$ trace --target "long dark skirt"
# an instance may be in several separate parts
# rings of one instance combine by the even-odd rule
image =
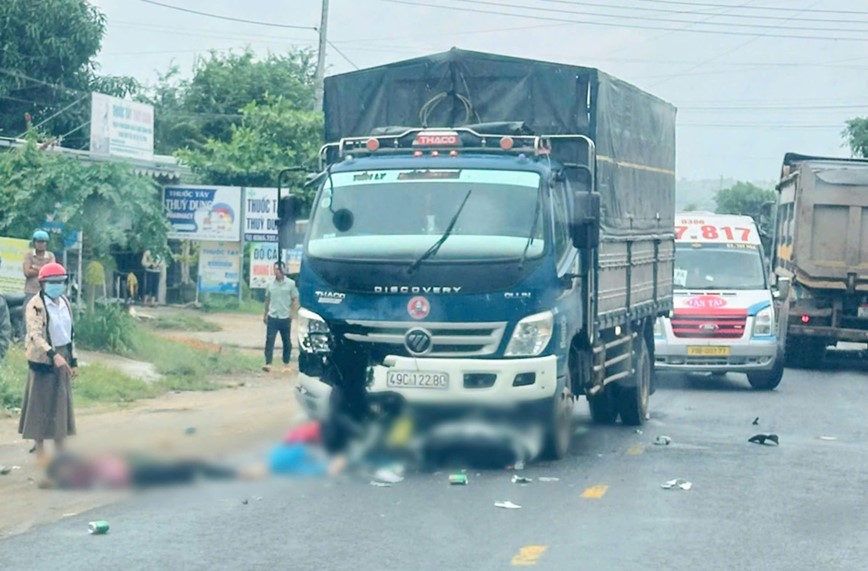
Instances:
[[[19,425],[19,432],[25,439],[42,440],[50,439],[60,440],[75,433],[75,423],[72,400],[71,380],[68,374],[62,373],[53,366],[50,371],[38,371],[30,370],[25,391]],[[58,348],[57,352],[69,361],[70,355],[67,348]]]

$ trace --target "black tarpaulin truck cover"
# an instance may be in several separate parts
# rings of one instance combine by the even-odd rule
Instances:
[[[375,128],[387,126],[422,127],[452,127],[489,122],[522,121],[537,134],[583,134],[595,141],[597,153],[597,186],[602,198],[604,233],[613,236],[671,233],[674,222],[675,164],[675,106],[594,68],[590,68],[453,49],[442,53],[328,77],[324,87],[325,140],[332,143],[344,137],[369,135]]]

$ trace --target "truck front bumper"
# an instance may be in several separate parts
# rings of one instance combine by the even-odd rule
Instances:
[[[710,344],[696,339],[694,343],[686,343],[680,340],[678,344],[669,343],[658,337],[655,344],[655,368],[659,370],[676,370],[688,372],[742,372],[765,371],[773,368],[779,350],[777,341],[774,337],[769,340],[755,340],[725,345],[721,343]],[[728,351],[728,354],[714,355],[696,355],[690,354],[693,347],[710,347]]]

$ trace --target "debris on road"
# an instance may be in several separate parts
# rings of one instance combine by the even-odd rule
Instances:
[[[837,440],[837,437],[831,436],[820,436],[819,438],[820,440],[829,441],[833,441]]]
[[[501,501],[495,502],[494,506],[498,508],[509,509],[521,509],[521,506],[514,503],[510,501]]]
[[[775,446],[779,445],[779,439],[778,435],[774,434],[756,434],[749,439],[748,442],[757,444],[762,445],[771,445],[766,442],[772,442]]]
[[[103,535],[108,533],[109,529],[109,522],[102,520],[89,522],[88,527],[89,533],[93,535]]]
[[[386,482],[381,482],[373,480],[371,480],[369,485],[376,487],[392,487],[393,484]]]
[[[513,468],[516,470],[524,470],[525,468],[525,462],[523,461],[519,461],[515,463]]]
[[[636,430],[635,428],[635,433],[639,435],[643,434],[643,432],[642,430],[637,428]]]
[[[538,480],[540,482],[555,482],[559,481],[559,478],[555,477],[539,477]]]
[[[249,500],[248,499],[244,499],[243,501],[242,499],[242,503],[243,505],[247,505],[249,504]]]
[[[515,483],[520,484],[527,484],[532,482],[533,480],[530,478],[517,475],[513,475],[511,480],[515,485]]]
[[[466,474],[461,473],[449,474],[448,480],[450,485],[468,485],[468,480]]]
[[[759,417],[756,417],[752,423],[752,425],[759,425]]]
[[[0,466],[0,475],[7,475],[12,472],[12,468],[10,467],[4,466]]]
[[[375,480],[381,482],[392,484],[401,482],[404,478],[395,470],[387,468],[380,468],[374,473],[373,478]]]
[[[660,486],[664,489],[673,489],[678,488],[686,491],[691,489],[693,484],[685,479],[678,478],[670,480]]]
[[[669,445],[671,442],[671,437],[664,435],[660,435],[658,436],[657,436],[654,442],[655,445],[664,446]]]
[[[190,426],[185,429],[185,434],[190,435],[191,435],[195,434],[197,430],[196,427]]]

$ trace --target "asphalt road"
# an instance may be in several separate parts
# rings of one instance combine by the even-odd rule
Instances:
[[[532,464],[520,473],[535,480],[527,485],[511,484],[512,471],[468,469],[469,486],[449,487],[446,473],[411,474],[394,487],[380,488],[358,480],[276,480],[215,484],[150,493],[0,541],[0,569],[209,569],[307,569],[350,570],[503,569],[518,565],[533,565],[540,569],[599,570],[738,570],[868,569],[868,501],[864,490],[868,489],[868,423],[868,364],[863,356],[840,361],[820,371],[788,370],[779,389],[771,393],[752,392],[741,375],[716,378],[661,375],[652,403],[652,418],[639,434],[629,427],[591,427],[583,400],[577,408],[577,432],[570,457],[561,462]],[[758,431],[780,434],[780,447],[753,445],[746,440]],[[87,521],[106,518],[113,528],[107,536],[88,536]],[[694,484],[690,491],[661,489],[662,482],[683,477]],[[515,510],[494,508],[495,501],[509,500],[523,507]],[[654,446],[655,436],[666,434],[673,440],[669,446]],[[539,476],[560,478],[552,482],[538,482]]]

